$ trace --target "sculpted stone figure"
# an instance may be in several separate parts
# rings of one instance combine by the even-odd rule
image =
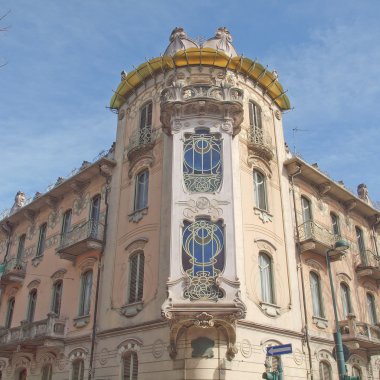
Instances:
[[[21,191],[16,192],[15,201],[12,207],[11,212],[12,213],[16,212],[19,209],[25,205],[25,200],[26,202],[25,194]]]
[[[360,199],[364,200],[365,202],[370,203],[369,195],[368,194],[368,190],[366,184],[362,183],[363,184],[359,184],[357,188],[357,192]]]

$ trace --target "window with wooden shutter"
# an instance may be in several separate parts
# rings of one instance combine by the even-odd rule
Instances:
[[[137,302],[142,300],[143,296],[144,272],[144,256],[143,252],[139,252],[139,253],[132,255],[130,259],[129,265],[130,269],[129,274],[129,291],[128,302],[131,303]]]
[[[138,362],[137,353],[135,352],[128,352],[123,358],[123,380],[137,380],[138,378]]]

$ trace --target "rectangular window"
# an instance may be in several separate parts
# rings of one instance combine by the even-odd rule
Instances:
[[[135,194],[134,211],[141,210],[147,207],[148,203],[148,199],[149,177],[149,172],[148,170],[144,170],[136,176],[135,190]]]
[[[62,295],[62,291],[63,285],[62,281],[57,281],[53,286],[53,294],[51,311],[57,315],[55,316],[59,316],[60,312]]]
[[[15,302],[15,298],[11,298],[8,302],[7,313],[6,315],[5,326],[4,326],[6,329],[11,328],[11,327],[13,316]]]
[[[17,260],[21,260],[23,258],[24,254],[25,242],[26,236],[24,233],[19,239],[17,254]]]
[[[43,255],[45,248],[47,224],[45,223],[40,226],[38,243],[37,248],[36,255],[37,257]]]
[[[146,128],[150,128],[152,124],[152,102],[150,102],[147,104],[141,109],[140,114],[140,130],[142,130]]]
[[[81,295],[79,312],[79,316],[84,316],[89,315],[90,311],[91,302],[92,280],[92,271],[86,271],[82,276],[82,284]]]
[[[38,290],[34,289],[29,293],[28,307],[27,311],[27,315],[26,320],[29,322],[33,322],[34,320],[34,316],[36,307],[37,297],[37,291]]]
[[[143,297],[144,271],[144,254],[142,252],[133,255],[129,261],[130,266],[129,277],[129,292],[128,303],[132,303],[141,301]]]

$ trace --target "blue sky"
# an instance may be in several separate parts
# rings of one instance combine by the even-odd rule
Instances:
[[[130,71],[148,58],[159,56],[166,48],[171,30],[176,26],[183,26],[190,37],[212,37],[218,26],[227,26],[231,31],[237,51],[277,71],[295,109],[284,116],[285,135],[289,145],[311,163],[315,162],[335,180],[343,180],[347,187],[355,190],[358,183],[366,182],[372,199],[380,201],[380,108],[377,103],[380,95],[380,44],[379,1],[255,0],[235,2],[220,0],[181,2],[177,1],[63,0],[3,0],[0,5],[0,15],[10,11],[0,27],[9,26],[7,33],[0,33],[0,63],[7,63],[0,71],[0,157],[1,161],[0,210],[11,207],[16,190],[22,190],[29,196],[44,190],[60,176],[65,177],[84,160],[91,160],[102,150],[110,146],[115,136],[116,116],[106,108],[119,82],[121,70]],[[305,131],[293,132],[294,128]]]

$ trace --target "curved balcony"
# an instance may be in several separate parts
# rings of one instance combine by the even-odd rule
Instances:
[[[26,261],[18,258],[13,258],[1,265],[3,266],[3,270],[2,274],[0,278],[0,285],[6,285],[11,284],[16,285],[22,283],[25,277],[26,271]]]
[[[247,143],[250,154],[261,157],[265,160],[268,161],[272,160],[274,156],[274,149],[271,138],[260,128],[253,128],[248,129],[248,136]]]
[[[52,346],[63,345],[63,340],[65,333],[66,320],[56,318],[54,314],[49,314],[47,319],[33,322],[22,321],[20,326],[0,331],[0,351],[7,352],[12,352],[16,350],[19,345],[33,349],[42,346]]]
[[[75,225],[71,230],[61,236],[60,244],[57,250],[60,258],[74,261],[78,256],[91,250],[94,250],[100,252],[103,246],[104,238],[104,225],[98,221],[90,220],[89,221]]]
[[[138,129],[131,134],[127,148],[127,156],[130,161],[133,161],[140,156],[149,151],[153,148],[155,142],[158,136],[158,130],[147,127],[146,128]]]
[[[380,280],[380,257],[376,255],[370,250],[365,250],[359,254],[359,262],[356,268],[356,272],[359,278],[368,277],[376,280]]]
[[[356,321],[356,317],[353,315],[349,315],[348,320],[340,321],[339,324],[342,335],[343,342],[348,344],[350,347],[350,349],[368,349],[370,354],[380,354],[380,327],[376,325],[371,325],[367,323],[363,322]]]
[[[301,252],[312,251],[320,255],[325,257],[327,250],[332,248],[335,242],[341,238],[333,234],[327,229],[321,226],[313,221],[307,221],[298,226],[299,242],[301,246]],[[343,254],[338,252],[334,257],[334,254],[330,255],[330,260],[336,260]]]

